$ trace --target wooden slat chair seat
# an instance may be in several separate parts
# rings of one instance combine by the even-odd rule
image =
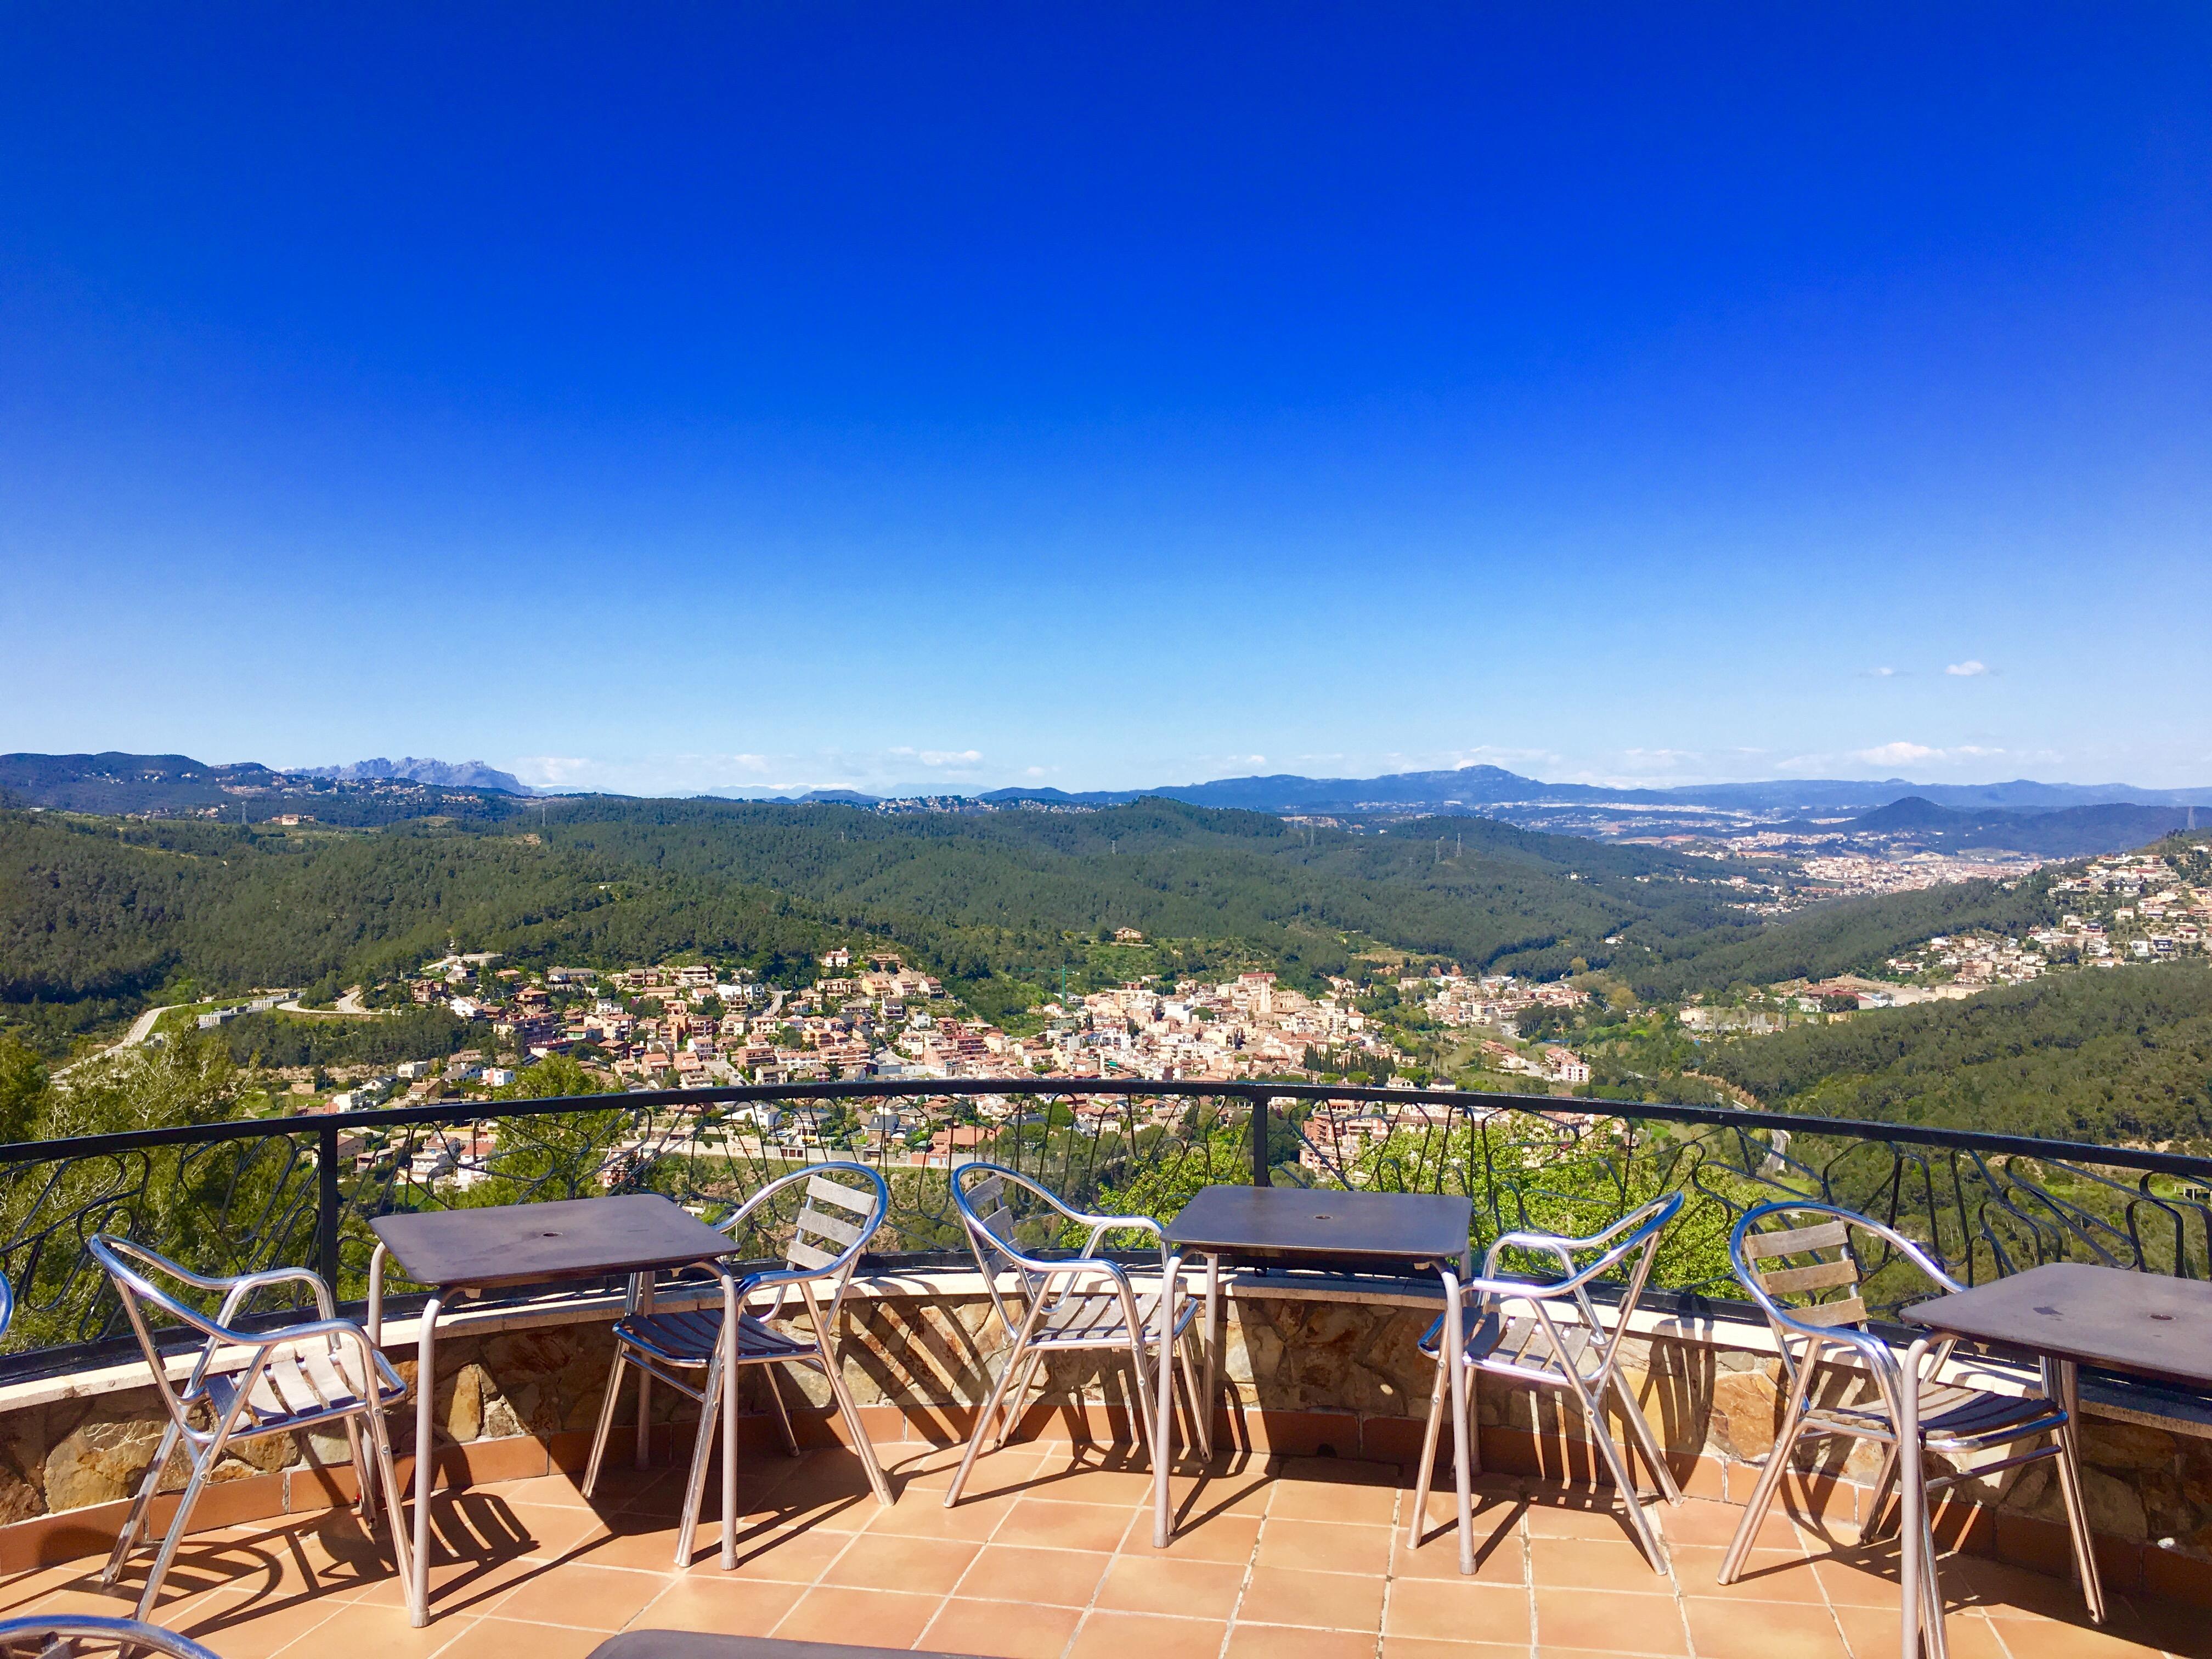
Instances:
[[[582,1489],[588,1498],[595,1490],[613,1426],[625,1368],[637,1369],[641,1457],[650,1378],[659,1380],[702,1407],[674,1559],[679,1567],[688,1565],[722,1401],[724,1366],[804,1364],[824,1374],[878,1502],[888,1506],[893,1499],[842,1371],[837,1320],[858,1260],[888,1212],[889,1188],[879,1173],[855,1162],[830,1162],[809,1166],[768,1184],[720,1225],[734,1240],[748,1230],[775,1225],[777,1201],[795,1193],[800,1206],[783,1235],[784,1268],[750,1273],[738,1285],[734,1341],[725,1343],[725,1315],[720,1308],[653,1309],[648,1276],[633,1279],[627,1313],[615,1323],[616,1352]],[[799,1450],[781,1390],[771,1373],[767,1390],[789,1452]],[[803,1334],[772,1322],[788,1313],[805,1313],[808,1328]]]
[[[380,1410],[399,1402],[408,1392],[403,1381],[365,1375],[371,1370],[356,1353],[331,1351],[325,1343],[300,1343],[270,1352],[258,1368],[213,1375],[205,1378],[201,1392],[216,1419],[231,1418],[235,1405],[240,1432],[264,1433],[306,1429],[371,1408]],[[237,1400],[242,1379],[251,1376],[242,1405]]]
[[[1004,1167],[977,1161],[954,1170],[951,1184],[955,1201],[1006,1342],[1005,1356],[945,1501],[955,1505],[986,1439],[1002,1445],[1020,1415],[1043,1360],[1048,1353],[1092,1351],[1123,1355],[1131,1366],[1141,1435],[1155,1456],[1165,1453],[1151,1443],[1154,1419],[1150,1354],[1157,1354],[1161,1295],[1170,1297],[1170,1340],[1181,1344],[1200,1305],[1168,1273],[1161,1227],[1150,1217],[1088,1214],[1073,1209],[1042,1185]],[[1126,1231],[1147,1234],[1160,1249],[1160,1290],[1139,1296],[1121,1264],[1097,1256],[1108,1235]],[[1199,1393],[1189,1353],[1184,1347],[1177,1355],[1184,1389],[1195,1413]],[[1069,1233],[1081,1236],[1081,1245],[1072,1255],[1060,1254]]]
[[[360,1325],[337,1317],[329,1284],[306,1268],[278,1268],[226,1278],[198,1273],[126,1239],[100,1233],[88,1241],[88,1249],[110,1278],[170,1418],[100,1579],[102,1589],[112,1588],[150,1522],[153,1502],[173,1453],[182,1449],[191,1469],[137,1601],[137,1618],[149,1619],[200,1496],[228,1449],[244,1440],[342,1423],[361,1486],[357,1509],[365,1526],[374,1526],[380,1489],[393,1520],[393,1547],[402,1582],[410,1581],[412,1554],[406,1528],[398,1524],[400,1495],[386,1430],[385,1408],[405,1399],[410,1388]],[[319,1316],[271,1330],[240,1329],[237,1324],[262,1291],[281,1286],[305,1288]],[[195,1330],[204,1340],[186,1377],[177,1383],[155,1334],[155,1320]],[[182,1298],[185,1286],[221,1298],[212,1317]]]
[[[1886,1448],[1862,1536],[1878,1536],[1901,1473],[1899,1421],[1909,1404],[1914,1421],[1912,1456],[1929,1452],[1966,1457],[2046,1435],[2051,1444],[1993,1462],[1923,1477],[1926,1491],[1991,1475],[2045,1457],[2057,1458],[2071,1535],[2093,1616],[2101,1620],[2103,1605],[2076,1473],[2062,1449],[2072,1431],[2064,1407],[2045,1394],[2012,1395],[1940,1379],[1955,1342],[1946,1339],[1915,1346],[1916,1360],[1901,1358],[1872,1329],[1863,1292],[1864,1250],[1876,1250],[1880,1267],[1901,1259],[1946,1292],[1964,1289],[1923,1247],[1869,1217],[1819,1202],[1783,1200],[1755,1207],[1740,1218],[1730,1241],[1731,1262],[1738,1279],[1768,1317],[1782,1355],[1787,1388],[1781,1429],[1717,1577],[1723,1585],[1738,1578],[1797,1445],[1809,1437],[1869,1440]],[[1909,1556],[1905,1582],[1918,1586],[1917,1629],[1937,1659],[1946,1654],[1933,1535],[1923,1501],[1917,1515],[1904,1516],[1899,1547]]]

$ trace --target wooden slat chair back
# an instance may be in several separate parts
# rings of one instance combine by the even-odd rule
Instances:
[[[582,1488],[587,1498],[594,1492],[611,1432],[626,1367],[639,1371],[638,1457],[646,1458],[650,1382],[657,1379],[702,1407],[674,1559],[688,1566],[722,1400],[725,1368],[800,1364],[823,1374],[878,1502],[888,1506],[892,1498],[842,1370],[839,1316],[860,1259],[888,1215],[889,1188],[881,1173],[857,1162],[833,1161],[799,1170],[769,1183],[718,1224],[732,1239],[732,1255],[757,1261],[753,1246],[768,1243],[785,1265],[738,1274],[732,1265],[716,1264],[727,1285],[721,1305],[659,1310],[649,1274],[634,1279],[626,1312],[615,1326],[616,1352]],[[771,1373],[767,1391],[790,1453],[800,1450],[785,1400]],[[804,1314],[811,1329],[803,1335],[773,1322]],[[726,1311],[732,1305],[738,1310],[732,1333]]]

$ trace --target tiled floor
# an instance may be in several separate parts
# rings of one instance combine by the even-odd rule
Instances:
[[[387,1559],[344,1514],[245,1528],[195,1540],[173,1573],[160,1617],[228,1659],[351,1659],[387,1655],[482,1659],[580,1659],[610,1632],[637,1626],[721,1631],[1024,1659],[1564,1659],[1594,1654],[1705,1659],[1862,1659],[1897,1650],[1897,1591],[1890,1553],[1842,1553],[1784,1519],[1770,1520],[1746,1580],[1723,1590],[1714,1577],[1737,1511],[1702,1499],[1658,1512],[1674,1557],[1671,1579],[1652,1574],[1615,1516],[1541,1482],[1486,1480],[1479,1510],[1479,1571],[1463,1579],[1442,1496],[1422,1547],[1410,1550],[1397,1529],[1412,1502],[1395,1468],[1328,1460],[1243,1460],[1176,1483],[1185,1530],[1166,1553],[1151,1547],[1146,1475],[1111,1455],[1060,1445],[1017,1448],[985,1460],[960,1507],[941,1505],[954,1455],[908,1446],[885,1449],[900,1502],[880,1510],[844,1453],[746,1462],[739,1568],[722,1572],[708,1528],[689,1569],[672,1566],[675,1476],[622,1472],[591,1505],[562,1475],[471,1490],[441,1502],[432,1625],[410,1630]],[[2212,1618],[2178,1606],[2120,1601],[2110,1628],[2090,1627],[2066,1583],[1962,1558],[1946,1564],[1949,1643],[1954,1659],[2212,1658]],[[91,1589],[88,1562],[25,1574],[0,1589],[0,1615],[57,1608],[127,1611]]]

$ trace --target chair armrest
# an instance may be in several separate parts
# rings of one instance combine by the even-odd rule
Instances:
[[[325,1320],[335,1317],[334,1300],[330,1287],[319,1273],[304,1267],[279,1267],[240,1276],[234,1280],[216,1316],[224,1324],[235,1317],[257,1291],[277,1284],[304,1283],[311,1288],[319,1316]]]

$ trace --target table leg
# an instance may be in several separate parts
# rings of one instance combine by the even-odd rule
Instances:
[[[1202,1394],[1197,1407],[1199,1443],[1202,1457],[1210,1462],[1213,1451],[1212,1418],[1218,1384],[1220,1257],[1217,1255],[1207,1257],[1202,1342]]]
[[[1154,1405],[1156,1415],[1152,1447],[1154,1501],[1154,1545],[1164,1549],[1170,1543],[1171,1497],[1170,1472],[1173,1411],[1174,1297],[1170,1291],[1180,1272],[1181,1256],[1170,1255],[1164,1264],[1161,1292],[1157,1300],[1158,1386]]]
[[[2094,1622],[2105,1623],[2106,1607],[2093,1540],[2088,1529],[2080,1474],[2078,1364],[2046,1356],[2040,1362],[2045,1396],[2058,1403],[2067,1413],[2066,1425],[2060,1431],[2060,1475],[2066,1486],[2069,1528],[2073,1540],[2074,1577],[2081,1583],[2087,1608]]]
[[[651,1375],[643,1365],[635,1366],[637,1382],[637,1416],[634,1458],[635,1467],[641,1471],[650,1468],[650,1411]],[[634,1300],[639,1314],[651,1315],[654,1305],[654,1275],[649,1273],[636,1275],[637,1286]]]
[[[411,1580],[408,1591],[410,1625],[419,1629],[428,1624],[428,1571],[431,1555],[431,1504],[435,1479],[434,1433],[434,1335],[441,1300],[434,1293],[421,1312],[417,1347],[414,1539]]]
[[[1445,1299],[1443,1359],[1449,1377],[1457,1504],[1459,1568],[1463,1576],[1475,1571],[1473,1545],[1471,1449],[1469,1443],[1474,1431],[1468,1398],[1468,1376],[1465,1357],[1462,1301],[1457,1276],[1447,1267],[1441,1271]]]
[[[1923,1575],[1934,1572],[1934,1562],[1923,1559],[1925,1469],[1917,1419],[1920,1346],[1914,1347],[1896,1385],[1898,1397],[1893,1412],[1899,1457],[1899,1547],[1901,1621],[1899,1659],[1919,1659],[1925,1597]],[[1783,1449],[1778,1444],[1773,1455],[1780,1458]],[[1813,1363],[1809,1351],[1804,1364]]]
[[[723,1571],[734,1571],[736,1565],[738,1460],[738,1367],[737,1361],[742,1306],[734,1279],[725,1278],[722,1337],[725,1352],[721,1386],[722,1516],[720,1562]],[[777,1381],[771,1374],[765,1379],[773,1391]],[[827,1356],[830,1345],[823,1343]]]

